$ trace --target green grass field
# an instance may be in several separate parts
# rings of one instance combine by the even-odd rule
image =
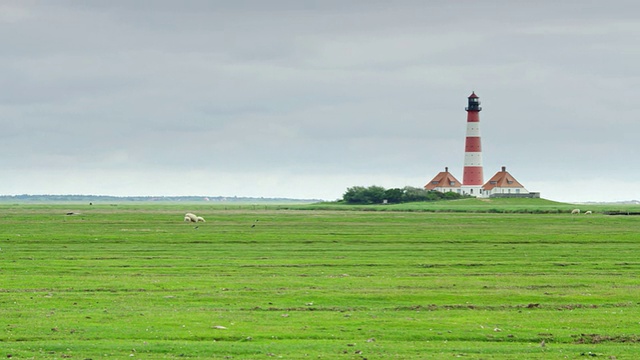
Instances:
[[[474,201],[467,203],[410,204],[364,208],[320,206],[222,206],[162,204],[93,205],[69,204],[45,205],[0,205],[0,357],[16,359],[94,359],[115,358],[178,359],[426,359],[430,358],[513,359],[598,358],[635,359],[640,352],[640,216],[603,216],[606,207],[591,206],[596,214],[573,216],[567,212],[576,205],[537,201]],[[204,216],[208,222],[195,225],[181,221],[186,210]]]

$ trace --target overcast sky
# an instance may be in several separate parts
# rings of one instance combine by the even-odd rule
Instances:
[[[200,195],[337,199],[351,186],[422,187],[446,166],[462,181],[467,97],[475,90],[484,108],[480,114],[485,181],[503,166],[526,188],[552,200],[578,202],[640,199],[640,116],[640,3],[634,0],[497,1],[371,0],[293,0],[175,1],[153,0],[56,1],[0,0],[0,194]]]

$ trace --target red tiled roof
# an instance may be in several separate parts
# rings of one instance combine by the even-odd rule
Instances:
[[[439,173],[427,184],[423,187],[427,190],[432,190],[438,187],[448,188],[455,187],[461,187],[461,183],[450,173],[448,172],[448,168],[445,168],[445,171]]]
[[[497,172],[491,179],[484,184],[482,188],[485,190],[490,190],[496,187],[515,188],[524,188],[524,186],[519,183],[513,176],[507,172],[504,166],[501,171]]]

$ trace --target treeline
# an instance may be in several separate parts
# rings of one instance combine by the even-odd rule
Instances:
[[[386,189],[380,186],[371,186],[367,187],[359,186],[355,186],[347,189],[342,199],[343,202],[351,204],[375,204],[390,203],[423,202],[443,200],[450,200],[463,198],[466,196],[453,192],[448,192],[444,193],[436,191],[431,191],[420,188],[410,187]]]

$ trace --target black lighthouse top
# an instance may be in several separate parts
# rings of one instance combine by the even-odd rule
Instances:
[[[466,111],[480,111],[483,109],[479,106],[480,104],[479,97],[474,93],[476,92],[472,92],[472,93],[468,98],[468,107],[465,108]]]

